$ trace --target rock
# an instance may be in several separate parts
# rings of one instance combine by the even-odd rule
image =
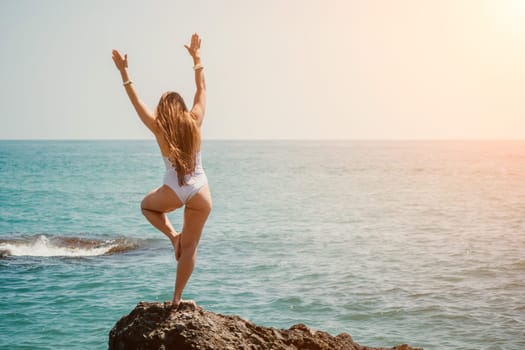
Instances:
[[[289,330],[258,326],[237,316],[228,316],[207,311],[191,302],[182,302],[177,309],[173,308],[171,302],[159,303],[140,302],[130,314],[123,317],[118,321],[109,334],[109,350],[152,350],[164,349],[239,350],[243,349],[250,350],[268,349],[277,350],[295,350],[299,349],[318,350],[422,350],[411,347],[405,344],[390,348],[375,348],[362,346],[354,342],[349,334],[343,333],[334,337],[327,333],[309,328],[303,324],[294,325]]]

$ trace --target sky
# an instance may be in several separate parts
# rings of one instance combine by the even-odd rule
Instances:
[[[0,0],[0,139],[151,139],[150,133],[140,122],[126,96],[120,76],[111,59],[111,49],[117,49],[128,54],[130,76],[144,101],[153,109],[164,90],[179,91],[190,105],[194,91],[192,61],[184,47],[194,31],[202,36],[201,54],[206,76],[208,105],[202,133],[204,139],[525,139],[525,0],[264,0],[113,1],[97,0]]]

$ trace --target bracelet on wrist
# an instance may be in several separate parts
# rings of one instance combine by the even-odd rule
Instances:
[[[132,80],[128,80],[124,82],[123,85],[124,86],[126,86],[131,84],[134,82]]]
[[[204,68],[199,62],[197,65],[196,63],[193,67],[193,70],[196,71]]]

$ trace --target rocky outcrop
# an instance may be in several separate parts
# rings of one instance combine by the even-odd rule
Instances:
[[[130,314],[123,317],[119,320],[110,332],[109,339],[109,350],[181,349],[226,350],[256,349],[289,350],[305,349],[314,350],[328,349],[345,350],[388,350],[384,348],[375,348],[362,346],[354,342],[349,334],[343,333],[334,337],[327,333],[309,328],[302,324],[297,324],[286,330],[259,326],[238,316],[227,316],[207,311],[191,302],[184,302],[179,305],[178,309],[172,308],[171,303],[152,303],[140,302]],[[408,350],[418,350],[405,344],[387,349]]]

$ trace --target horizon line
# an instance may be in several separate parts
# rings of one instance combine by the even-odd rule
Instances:
[[[525,141],[525,138],[254,138],[250,139],[236,138],[204,138],[203,141],[244,141],[248,142],[257,141]],[[155,138],[0,138],[0,141],[155,141]]]

